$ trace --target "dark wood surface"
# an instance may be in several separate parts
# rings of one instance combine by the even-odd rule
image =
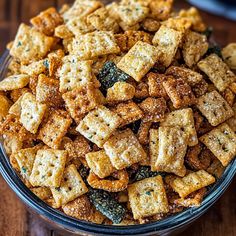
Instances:
[[[0,175],[0,236],[24,236],[28,235],[37,236],[51,236],[49,235],[60,236],[57,232],[53,231],[50,227],[43,224],[39,221],[37,217],[28,212],[25,207],[7,185]],[[203,216],[198,220],[183,233],[180,235],[193,236],[236,236],[236,178],[230,187],[216,204]],[[50,6],[60,6],[64,3],[72,1],[60,0],[0,0],[0,54],[4,51],[6,43],[13,39],[20,22],[28,22],[28,20],[42,10]],[[214,34],[215,38],[222,46],[227,44],[229,42],[236,42],[236,23],[204,12],[201,13],[208,24],[214,27]],[[176,8],[184,7],[188,7],[188,5],[185,1],[177,0]]]

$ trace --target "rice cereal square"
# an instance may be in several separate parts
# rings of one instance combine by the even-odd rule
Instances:
[[[152,216],[159,213],[168,213],[169,211],[169,206],[167,196],[165,190],[163,181],[161,176],[159,175],[155,177],[153,177],[147,178],[140,181],[134,183],[128,186],[128,193],[130,204],[134,218],[135,219],[143,219],[141,218]]]
[[[86,160],[90,169],[91,169],[93,173],[94,173],[101,178],[104,178],[108,176],[116,170],[112,165],[110,160],[108,156],[106,154],[104,150],[102,150],[100,151],[87,153],[86,156]]]
[[[30,77],[28,75],[24,74],[19,74],[17,75],[12,75],[4,79],[0,82],[0,91],[7,91],[19,89],[23,88],[29,83],[30,79]]]
[[[197,64],[200,70],[204,72],[209,78],[219,91],[222,92],[232,83],[236,80],[236,76],[235,75],[229,68],[226,63],[224,63],[220,57],[215,54],[211,54],[211,55],[202,60]]]
[[[144,42],[138,41],[129,51],[120,61],[117,65],[118,68],[122,70],[129,75],[139,82],[152,67],[157,61],[159,55],[157,51],[157,48],[149,44]]]
[[[24,94],[22,99],[21,102],[21,110],[20,121],[27,130],[34,134],[36,134],[39,126],[41,124],[42,120],[47,108],[47,105],[39,103],[36,99],[34,95],[30,93],[25,93],[27,94]]]
[[[152,42],[157,48],[157,50],[160,56],[158,58],[160,63],[167,67],[171,64],[174,58],[178,48],[182,40],[183,34],[180,32],[162,25],[155,35]]]
[[[65,204],[88,192],[88,189],[82,178],[77,170],[75,165],[73,164],[72,164],[65,168],[65,169],[60,186],[58,187],[51,187],[52,194],[58,208]]]
[[[216,126],[222,123],[233,116],[234,114],[232,109],[220,94],[215,90],[213,91],[208,93],[200,97],[197,102],[197,107],[200,111],[207,119],[212,126]]]
[[[221,162],[223,166],[227,166],[230,162],[231,160],[235,158],[236,152],[236,135],[232,129],[230,128],[228,124],[224,123],[212,130],[208,133],[200,137],[200,141],[204,143],[210,150]]]
[[[49,116],[48,120],[44,123],[39,131],[39,133],[38,138],[44,142],[45,144],[54,149],[60,148],[60,144],[62,139],[65,135],[72,122],[72,120],[66,112],[62,110],[54,110]]]
[[[67,156],[67,152],[66,151],[58,150],[47,149],[43,150],[38,150],[37,154],[36,155],[33,167],[30,177],[30,182],[34,187],[38,186],[53,187],[58,187],[60,186],[63,175],[64,170]]]
[[[19,28],[12,47],[10,50],[10,55],[16,58],[23,64],[28,64],[33,61],[37,61],[41,59],[48,53],[55,42],[55,40],[53,37],[49,37],[37,31],[29,26],[22,23]]]
[[[80,123],[76,129],[79,132],[88,139],[99,147],[102,147],[103,145],[112,134],[119,126],[122,121],[120,117],[118,115],[107,108],[103,106],[98,106],[96,109],[88,113]]]
[[[130,129],[125,129],[127,130],[120,131],[116,133],[111,137],[108,140],[104,145],[104,148],[106,153],[109,157],[112,164],[116,169],[120,170],[130,166],[133,164],[138,162],[146,158],[147,155],[137,138],[134,134]]]

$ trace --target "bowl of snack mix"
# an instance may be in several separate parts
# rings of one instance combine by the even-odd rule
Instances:
[[[76,0],[72,6],[65,5],[59,10],[49,8],[30,20],[30,24],[21,24],[14,40],[9,43],[0,63],[1,80],[0,85],[0,115],[1,153],[0,172],[9,185],[29,208],[64,232],[86,235],[165,235],[178,232],[202,215],[224,192],[234,177],[236,170],[235,160],[236,150],[236,105],[235,101],[236,85],[236,77],[233,71],[236,67],[236,44],[230,44],[222,50],[211,41],[210,30],[203,21],[196,7],[176,12],[173,8],[173,0],[124,0],[106,5],[96,0]]]

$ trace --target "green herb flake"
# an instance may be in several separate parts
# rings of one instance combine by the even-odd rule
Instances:
[[[27,168],[24,167],[24,165],[21,169],[24,174],[27,172]]]
[[[17,46],[18,47],[22,46],[22,42],[20,41],[18,41]]]
[[[49,61],[48,60],[44,60],[43,63],[43,64],[48,70],[49,66]]]

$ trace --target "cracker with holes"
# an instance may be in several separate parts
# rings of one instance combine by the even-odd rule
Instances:
[[[204,59],[199,62],[198,65],[199,69],[205,73],[209,78],[215,86],[220,92],[223,92],[230,84],[236,80],[236,76],[235,75],[229,68],[226,63],[224,63],[220,57],[215,54],[211,54],[211,55]]]
[[[182,50],[184,60],[187,66],[191,67],[196,64],[198,63],[198,62],[201,58],[207,51],[208,49],[208,45],[207,38],[206,36],[192,31],[189,31],[184,35],[183,51]]]
[[[80,120],[83,115],[97,107],[97,106],[102,104],[106,101],[100,90],[96,88],[91,84],[87,85],[89,86],[73,89],[73,90],[66,93],[62,96],[65,102],[67,108],[70,113],[71,117],[76,120]]]
[[[163,87],[165,88],[166,92],[170,98],[175,108],[181,108],[192,105],[196,103],[196,99],[195,96],[192,91],[191,88],[184,80],[180,79],[176,79],[171,76],[167,76],[169,77],[163,83]]]
[[[49,37],[22,23],[19,28],[15,39],[12,47],[10,51],[10,55],[18,59],[23,64],[28,64],[33,61],[37,61],[43,58],[50,50],[54,44],[55,43],[55,39],[53,37]]]
[[[30,182],[34,187],[36,186],[55,187],[59,187],[60,186],[63,175],[64,170],[67,156],[67,152],[59,150],[46,149],[44,150],[38,150],[38,151],[36,155],[33,167],[30,177]]]
[[[75,165],[72,164],[65,168],[65,169],[60,186],[58,187],[51,187],[52,194],[58,208],[65,204],[88,192],[88,189],[85,184],[82,178],[77,170]]]
[[[52,197],[52,194],[50,188],[46,187],[32,187],[34,188],[30,188],[30,189],[36,196],[42,200],[46,200]]]
[[[139,106],[144,113],[143,121],[146,122],[159,122],[163,120],[164,118],[165,113],[167,109],[167,107],[166,102],[164,98],[155,98],[149,97],[147,98],[139,104]]]
[[[107,93],[106,99],[108,103],[123,102],[129,100],[130,100],[134,97],[135,93],[135,87],[132,85],[128,83],[120,81],[121,82],[117,82],[110,88],[108,88]]]
[[[30,77],[28,75],[24,74],[19,74],[17,75],[12,75],[4,79],[0,82],[0,91],[8,91],[13,90],[20,89],[24,87],[29,83]]]
[[[41,103],[44,103],[48,105],[53,107],[57,107],[63,104],[62,98],[60,93],[59,90],[59,81],[48,77],[43,74],[41,74],[38,78],[38,82],[36,88],[36,100]]]
[[[140,161],[143,159],[145,159],[147,155],[143,148],[134,134],[130,129],[125,129],[127,130],[120,131],[116,133],[111,137],[108,140],[104,145],[104,148],[106,153],[109,157],[113,166],[117,169],[120,170]]]
[[[60,148],[60,144],[62,139],[65,135],[72,122],[72,120],[69,116],[66,111],[60,110],[54,110],[49,116],[48,120],[44,123],[39,131],[39,133],[38,138],[43,141],[46,145],[54,149]]]
[[[202,188],[210,185],[214,183],[215,182],[215,178],[207,172],[204,170],[200,170],[196,172],[192,172],[186,175],[185,177],[181,178],[177,177],[170,181],[170,185],[174,190],[176,192],[180,195],[181,198],[184,198],[190,194]]]
[[[235,158],[236,152],[236,136],[234,132],[228,125],[228,124],[224,123],[212,130],[208,133],[200,137],[200,141],[204,143],[211,151],[221,162],[223,166],[227,166],[230,162],[231,160]]]
[[[96,57],[111,54],[115,54],[120,52],[120,49],[117,44],[113,33],[112,32],[102,31],[97,31],[89,33],[83,35],[79,35],[75,38],[73,39],[71,47],[71,53],[77,56],[82,60],[87,60]]]
[[[220,94],[215,90],[202,96],[198,99],[197,106],[198,108],[201,112],[207,119],[212,126],[216,126],[222,123],[233,116],[233,114],[234,114],[232,109]]]
[[[27,94],[24,94],[22,99],[21,102],[21,110],[20,121],[27,130],[34,134],[36,134],[39,126],[41,123],[43,119],[44,113],[46,112],[47,106],[44,104],[39,103],[36,99],[34,95],[30,93],[25,93]]]
[[[160,56],[158,58],[160,63],[167,67],[171,64],[174,58],[178,48],[182,40],[183,34],[180,32],[162,25],[155,35],[152,42],[156,46]]]
[[[44,34],[49,36],[53,35],[55,28],[63,23],[63,19],[59,13],[57,12],[55,8],[52,7],[42,12],[38,15],[30,20],[31,23],[35,29]]]
[[[88,113],[82,121],[81,121],[76,129],[79,132],[88,139],[92,142],[96,144],[97,146],[102,147],[103,145],[112,134],[119,126],[122,121],[120,117],[115,113],[111,111],[107,108],[103,106],[98,106],[96,109]]]
[[[132,77],[137,81],[140,81],[144,76],[152,67],[157,61],[158,57],[158,53],[156,47],[144,42],[138,41],[129,51],[120,61],[117,65],[117,67]]]
[[[102,150],[100,151],[87,153],[86,156],[86,160],[90,169],[91,169],[93,173],[94,173],[101,178],[104,178],[108,176],[113,173],[116,169],[113,167],[109,158],[106,154],[104,150]]]
[[[149,12],[149,9],[146,7],[138,3],[134,3],[136,4],[123,5],[119,5],[117,9],[117,12],[122,22],[123,22],[129,26],[132,26],[140,22],[145,19]]]
[[[76,88],[83,88],[84,86],[89,84],[92,80],[93,75],[92,74],[92,70],[91,65],[92,67],[92,61],[79,61],[78,57],[74,56],[68,56],[63,59],[63,63],[61,68],[60,68],[58,72],[60,83],[60,92],[64,93],[68,91],[70,91]]]
[[[186,108],[184,109],[173,111],[165,116],[165,120],[162,122],[160,124],[161,127],[178,127],[184,132],[186,136],[188,141],[187,142],[189,146],[195,146],[198,142],[197,134],[196,132],[194,120],[193,112],[191,108]]]
[[[121,127],[126,125],[134,122],[142,118],[144,115],[143,111],[139,108],[139,106],[132,101],[129,101],[125,103],[120,103],[114,108],[111,110],[113,111],[119,115],[122,119]]]
[[[169,17],[172,10],[173,4],[173,0],[155,0],[150,2],[149,6],[151,11],[151,16],[158,20],[162,20],[161,21],[165,20]]]
[[[166,72],[167,75],[170,75],[177,79],[182,79],[186,81],[190,86],[192,86],[196,85],[202,81],[203,77],[201,74],[190,69],[183,67],[176,66],[172,66],[168,68]]]
[[[154,177],[147,178],[132,184],[128,186],[128,193],[130,204],[134,217],[134,219],[141,219],[145,217],[147,217],[160,213],[168,213],[169,209],[168,201],[163,182],[162,178],[159,174],[158,176]]]
[[[148,73],[146,77],[147,77],[148,84],[149,94],[151,97],[159,97],[168,98],[168,96],[162,84],[167,78],[166,76],[162,74],[159,74],[151,72],[149,73]]]
[[[96,11],[90,14],[87,18],[88,22],[97,30],[104,31],[111,31],[115,32],[119,31],[119,26],[115,18],[113,18],[110,14],[109,16],[109,11],[104,7],[97,9]]]
[[[186,153],[187,149],[187,141],[186,136],[182,130],[180,128],[176,127],[160,127],[159,130],[159,141],[158,156],[156,157],[154,156],[151,158],[156,159],[156,163],[153,165],[155,166],[157,171],[162,171],[175,174],[182,177],[186,174],[186,169],[184,165],[184,157]]]

